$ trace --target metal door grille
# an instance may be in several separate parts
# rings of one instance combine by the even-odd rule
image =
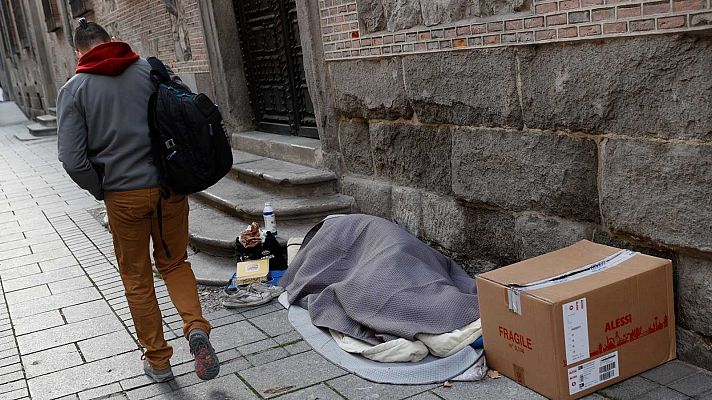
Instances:
[[[240,39],[249,91],[255,118],[259,129],[270,132],[318,138],[313,107],[309,95],[304,71],[295,0],[233,0],[238,22]]]

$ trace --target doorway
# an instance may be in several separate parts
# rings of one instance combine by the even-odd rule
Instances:
[[[309,94],[305,75],[295,0],[233,0],[250,98],[258,130],[273,133],[318,138],[314,109]]]

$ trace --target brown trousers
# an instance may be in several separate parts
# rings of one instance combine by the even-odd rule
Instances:
[[[167,245],[171,257],[167,257],[161,244],[158,225],[157,208],[160,191],[157,187],[127,191],[105,193],[105,201],[120,273],[129,307],[140,343],[145,349],[144,355],[153,367],[161,369],[169,366],[173,350],[165,340],[161,312],[155,295],[152,266],[149,251],[150,238],[153,239],[153,254],[157,270],[164,280],[171,298],[184,323],[183,332],[186,338],[191,330],[197,328],[209,333],[211,325],[203,318],[196,285],[196,280],[187,257],[188,233],[188,202],[186,197],[175,195],[162,200],[163,238]]]

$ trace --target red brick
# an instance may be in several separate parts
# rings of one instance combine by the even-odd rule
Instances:
[[[586,26],[581,26],[579,29],[579,34],[581,37],[590,36],[601,35],[601,26],[599,25],[588,25]]]
[[[523,27],[523,20],[508,20],[510,21],[505,21],[505,30],[509,31],[511,30],[515,30],[522,29]]]
[[[537,4],[535,7],[535,13],[538,14],[543,14],[557,11],[557,3],[555,2],[549,2],[551,3],[547,3]]]
[[[568,15],[568,19],[569,23],[579,23],[590,22],[590,15],[589,11],[578,11],[576,12],[570,12]]]
[[[556,30],[551,29],[553,30],[546,30],[536,31],[535,34],[535,39],[538,41],[545,40],[556,39]]]
[[[464,26],[462,27],[458,27],[457,30],[457,35],[459,36],[463,36],[470,35],[471,33],[470,26]]]
[[[498,32],[503,30],[503,22],[491,22],[487,24],[487,28],[488,32]]]
[[[469,38],[468,41],[469,46],[482,46],[483,42],[483,41],[482,37],[476,37],[472,38]]]
[[[614,8],[604,8],[606,9],[601,9],[593,10],[591,13],[591,17],[592,21],[596,21],[609,20],[614,19],[615,15],[615,11]]]
[[[418,39],[422,41],[431,39],[431,34],[428,30],[428,32],[419,32],[418,37]]]
[[[501,39],[502,43],[516,43],[517,41],[517,34],[515,33],[511,33],[509,34],[503,34],[501,35]]]
[[[708,12],[706,13],[701,13],[695,14],[690,16],[690,25],[693,26],[699,26],[712,25],[712,12]]]
[[[685,11],[700,10],[705,8],[705,4],[704,0],[673,0],[673,11]]]
[[[605,34],[616,33],[622,33],[627,32],[627,23],[625,22],[619,22],[615,23],[607,23],[603,24],[603,33]]]
[[[472,34],[477,34],[486,33],[486,25],[484,24],[475,24],[477,25],[472,25],[471,28]]]
[[[584,7],[598,5],[602,5],[604,4],[604,0],[582,0],[581,2],[581,6]]]
[[[465,39],[457,39],[453,40],[453,47],[458,48],[463,47],[467,47],[467,40]]]
[[[641,15],[641,10],[640,5],[634,5],[632,6],[620,6],[619,5],[617,14],[618,18],[624,18],[637,17]]]
[[[647,31],[651,31],[655,29],[655,21],[652,19],[648,19],[646,20],[641,20],[631,21],[630,24],[630,28],[631,32]]]
[[[562,28],[558,30],[558,37],[561,38],[569,38],[576,37],[577,35],[577,28],[575,27],[570,27],[566,28]]]
[[[670,12],[670,5],[669,1],[660,1],[662,2],[644,3],[643,6],[643,15],[648,15],[666,13]]]
[[[670,17],[658,18],[657,23],[658,29],[672,29],[684,27],[686,24],[686,20],[685,16],[673,16],[675,17]]]
[[[580,8],[580,1],[578,0],[565,0],[559,2],[559,9],[560,11],[569,10]]]
[[[534,17],[532,18],[528,18],[524,20],[524,24],[526,28],[534,28],[543,27],[544,25],[544,17]]]
[[[518,33],[518,41],[523,43],[526,42],[531,42],[535,39],[534,38],[533,32],[529,31],[530,32],[522,32]]]
[[[567,19],[566,14],[558,14],[554,15],[546,16],[547,26],[558,25],[563,25],[567,23]]]
[[[499,44],[500,42],[500,35],[490,35],[484,37],[484,44],[487,45]]]

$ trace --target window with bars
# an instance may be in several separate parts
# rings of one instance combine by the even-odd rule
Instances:
[[[60,17],[61,13],[57,4],[57,0],[42,0],[42,4],[44,12],[47,29],[48,32],[54,32],[61,28]]]

